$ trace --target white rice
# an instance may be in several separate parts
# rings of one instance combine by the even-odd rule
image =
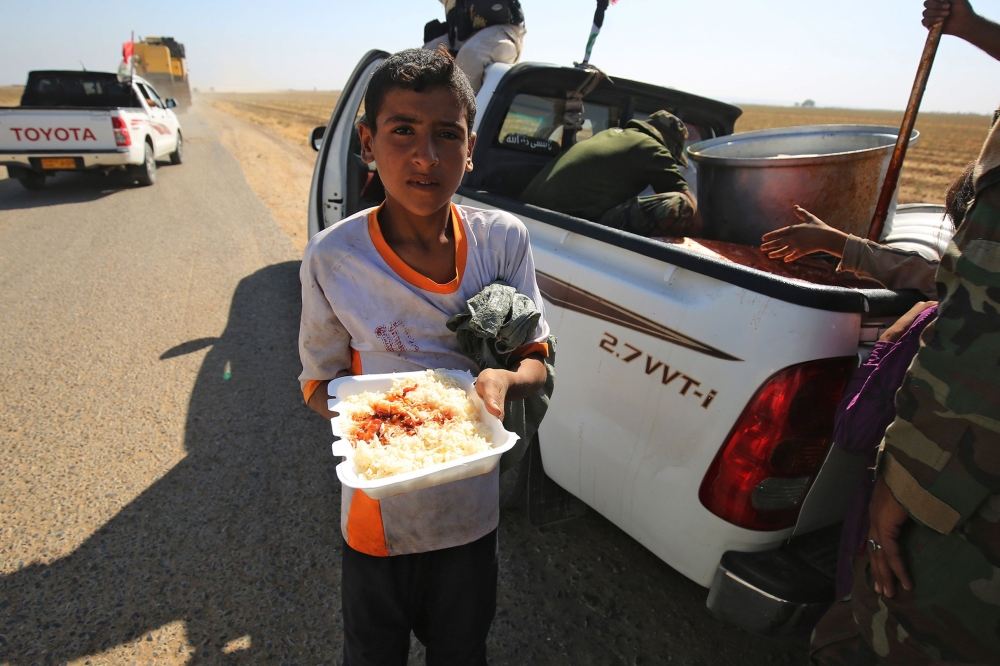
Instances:
[[[479,418],[475,406],[459,383],[451,377],[428,370],[419,377],[409,377],[394,380],[392,388],[386,392],[366,392],[345,398],[342,407],[342,417],[347,425],[344,430],[354,449],[353,459],[359,479],[372,480],[409,472],[483,452],[491,448],[491,430]],[[381,420],[370,427],[380,433],[365,436],[364,427],[378,410],[384,415],[387,411],[405,424]]]

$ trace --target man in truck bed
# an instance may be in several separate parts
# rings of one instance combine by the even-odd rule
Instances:
[[[613,127],[573,146],[546,166],[532,181],[520,198],[526,203],[580,217],[644,236],[692,236],[699,230],[695,200],[677,166],[678,162],[688,165],[683,152],[688,130],[679,118],[663,110],[650,114],[647,121],[630,120],[624,128]],[[639,196],[648,186],[656,193],[650,196]]]

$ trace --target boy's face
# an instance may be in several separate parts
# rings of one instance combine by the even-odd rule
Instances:
[[[359,124],[363,160],[369,163],[375,160],[388,197],[395,200],[412,214],[424,217],[432,215],[447,206],[466,172],[472,170],[471,156],[476,135],[470,134],[465,110],[446,86],[435,86],[418,93],[404,88],[393,89],[386,96],[376,119],[377,132],[374,136],[366,123]]]

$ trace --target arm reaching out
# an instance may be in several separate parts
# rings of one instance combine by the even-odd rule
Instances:
[[[791,262],[813,253],[825,252],[842,258],[848,235],[826,224],[821,220],[796,204],[794,210],[796,215],[803,223],[768,232],[762,238],[761,250],[773,259],[782,259],[786,262]]]

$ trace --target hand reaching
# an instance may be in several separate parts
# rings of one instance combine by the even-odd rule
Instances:
[[[803,223],[769,232],[762,237],[761,251],[767,253],[769,258],[776,259],[782,258],[786,262],[791,262],[808,255],[818,252],[825,252],[841,258],[848,234],[831,227],[801,207],[796,205],[794,209],[796,215]]]

